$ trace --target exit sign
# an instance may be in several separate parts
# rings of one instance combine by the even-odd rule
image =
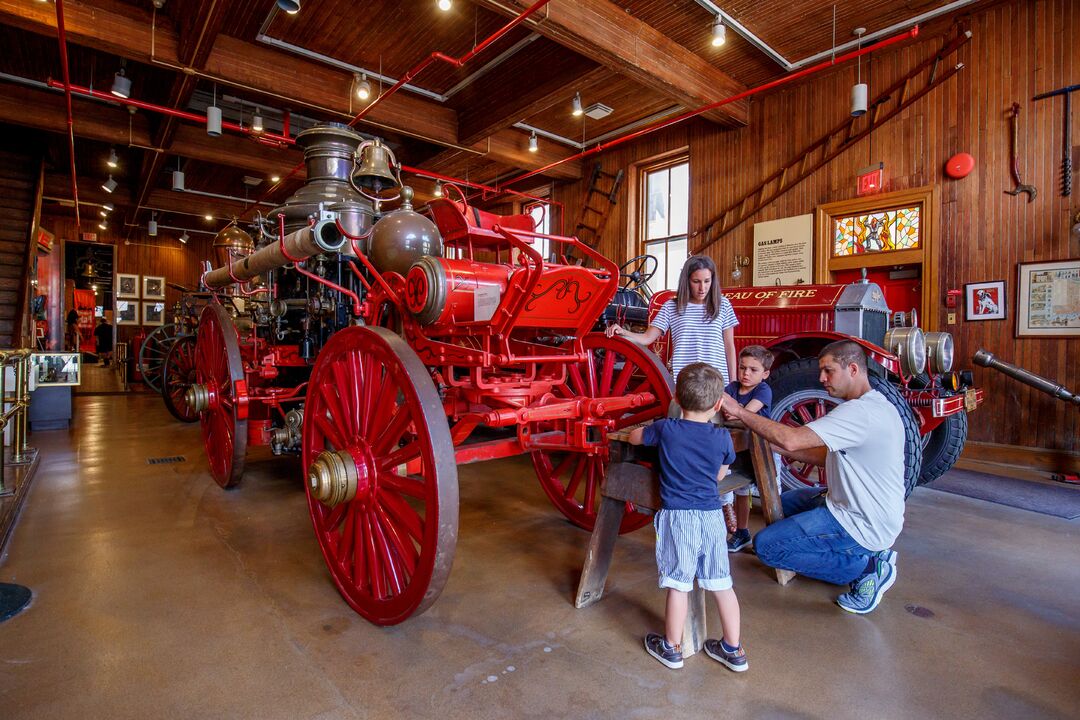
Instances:
[[[861,196],[875,193],[881,191],[884,179],[883,162],[873,166],[871,166],[860,171],[857,178],[857,195]]]

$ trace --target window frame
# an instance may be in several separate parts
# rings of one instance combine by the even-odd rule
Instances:
[[[650,246],[664,245],[663,265],[666,272],[670,273],[667,256],[671,243],[681,240],[686,241],[686,257],[690,257],[689,238],[690,216],[691,203],[690,196],[692,191],[691,180],[690,156],[688,150],[681,149],[642,164],[637,168],[638,172],[636,214],[637,226],[634,256],[649,254]],[[648,188],[650,175],[658,172],[671,169],[681,165],[687,165],[687,185],[686,208],[687,225],[686,232],[648,240],[648,217],[649,205]],[[673,288],[668,288],[667,277],[662,283],[653,283],[653,292],[677,288],[677,279]],[[671,211],[671,185],[669,172],[668,191],[668,228],[670,231]],[[680,270],[685,261],[684,257],[679,263]]]

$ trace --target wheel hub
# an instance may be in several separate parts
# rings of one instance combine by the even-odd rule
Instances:
[[[334,507],[342,503],[351,501],[359,495],[365,501],[372,488],[368,463],[356,460],[354,453],[349,450],[334,451],[325,449],[312,462],[307,473],[309,488],[313,497],[325,505]]]
[[[188,387],[184,394],[184,400],[194,412],[199,413],[206,411],[210,408],[210,393],[208,385],[195,383]]]

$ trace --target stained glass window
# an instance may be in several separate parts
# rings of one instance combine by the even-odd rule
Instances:
[[[834,257],[848,256],[869,253],[920,248],[920,206],[911,207],[861,214],[834,219]]]

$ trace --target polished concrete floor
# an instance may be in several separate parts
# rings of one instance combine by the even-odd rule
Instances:
[[[689,659],[683,671],[667,670],[641,650],[641,635],[662,625],[663,595],[657,588],[648,529],[620,539],[606,597],[593,608],[575,611],[572,601],[587,536],[561,519],[544,497],[526,460],[517,459],[462,467],[460,536],[454,568],[443,595],[428,612],[393,628],[373,627],[351,612],[333,589],[313,535],[295,463],[254,452],[242,487],[223,493],[204,471],[199,428],[174,422],[156,397],[102,396],[77,399],[75,429],[34,435],[43,462],[0,570],[0,580],[32,587],[34,603],[0,628],[0,718],[650,718],[1077,718],[1080,705],[1080,524],[926,489],[914,493],[900,543],[899,580],[872,616],[849,616],[832,603],[836,588],[802,578],[780,588],[751,554],[732,558],[751,670],[736,676],[702,654]],[[151,467],[146,458],[179,454],[188,462]]]

